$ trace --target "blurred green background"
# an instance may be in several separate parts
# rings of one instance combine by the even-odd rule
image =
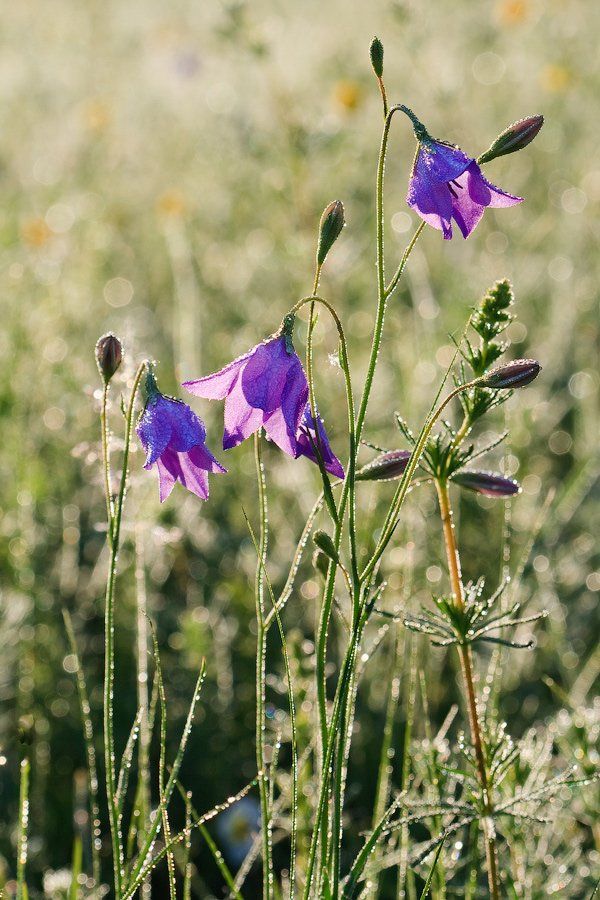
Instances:
[[[515,737],[548,724],[563,762],[598,763],[598,589],[598,318],[600,167],[598,156],[598,8],[584,0],[499,0],[495,2],[282,2],[222,3],[54,0],[51,4],[24,2],[5,9],[0,37],[0,284],[2,309],[0,389],[1,625],[0,684],[0,848],[8,875],[13,874],[18,765],[23,740],[32,742],[31,865],[33,885],[49,870],[69,866],[73,833],[86,827],[74,786],[85,763],[75,684],[60,609],[72,612],[99,728],[101,704],[103,580],[106,568],[98,438],[99,382],[92,351],[98,335],[111,328],[126,342],[126,364],[114,381],[112,417],[116,449],[122,429],[117,401],[140,358],[154,356],[161,389],[176,394],[178,380],[212,372],[274,330],[289,307],[311,288],[317,218],[330,199],[344,200],[348,225],[328,261],[321,292],[334,303],[347,328],[357,388],[364,373],[375,302],[374,181],[382,112],[367,54],[373,33],[383,40],[388,97],[411,106],[434,134],[478,155],[510,121],[542,111],[547,124],[530,149],[490,164],[486,176],[527,201],[513,210],[488,211],[469,242],[426,229],[390,307],[366,437],[386,447],[404,446],[393,420],[397,410],[415,427],[428,407],[470,310],[497,277],[511,278],[517,299],[510,354],[540,358],[543,375],[488,422],[490,431],[511,428],[511,439],[494,457],[524,485],[508,516],[502,505],[460,496],[459,523],[467,577],[486,573],[493,587],[501,572],[503,531],[507,530],[513,571],[538,519],[541,525],[521,587],[533,610],[549,609],[534,653],[513,655],[504,675],[501,708]],[[220,453],[222,405],[192,402],[207,424],[210,445],[230,469],[229,477],[212,479],[210,503],[203,504],[177,486],[169,501],[159,508],[155,478],[141,470],[142,453],[134,453],[117,606],[117,742],[122,747],[135,713],[135,547],[144,558],[148,604],[164,657],[172,745],[177,740],[202,655],[208,660],[208,677],[182,775],[201,811],[239,789],[254,773],[254,553],[241,508],[257,518],[251,447]],[[411,558],[413,604],[445,589],[445,569],[434,497],[425,489],[412,499],[401,534],[386,561],[389,609],[402,599]],[[280,585],[303,522],[319,490],[317,468],[267,449],[271,509],[271,576]],[[349,798],[356,833],[370,821],[389,661],[386,641],[364,676]],[[396,117],[388,160],[385,221],[388,268],[392,272],[417,222],[403,201],[414,145],[408,122]],[[285,616],[300,690],[312,671],[311,642],[320,583],[308,556]],[[335,333],[323,317],[317,331],[318,399],[335,449],[344,456],[343,382],[329,357],[336,349]],[[442,721],[457,694],[449,655],[419,645],[434,721]],[[571,840],[587,843],[582,885],[599,859],[591,793],[582,792],[562,814],[582,827]],[[273,647],[269,700],[274,721],[285,720],[286,701],[277,646]],[[220,879],[209,857],[197,849],[197,896],[220,896]],[[365,530],[392,487],[363,490]],[[311,702],[307,693],[300,726],[310,732]]]

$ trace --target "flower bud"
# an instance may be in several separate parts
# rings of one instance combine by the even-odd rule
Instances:
[[[486,387],[496,389],[502,389],[522,387],[528,384],[534,380],[540,372],[542,367],[536,360],[528,359],[519,359],[505,365],[496,367],[483,376],[480,383]]]
[[[522,149],[532,142],[539,132],[544,122],[544,118],[541,114],[522,119],[510,125],[497,137],[488,150],[479,157],[477,161],[480,164],[486,163],[498,157],[515,152]]]
[[[521,489],[519,483],[512,479],[507,478],[497,473],[471,470],[464,470],[455,473],[452,477],[452,481],[464,488],[474,491],[484,496],[492,498],[507,498],[515,495],[519,493]]]
[[[331,203],[325,208],[320,221],[318,246],[317,251],[317,266],[322,266],[329,251],[337,239],[345,224],[344,209],[342,202],[338,200]]]
[[[381,78],[383,74],[383,59],[384,51],[383,46],[378,37],[374,37],[370,46],[370,58],[373,69],[377,78]]]
[[[381,481],[394,479],[399,477],[404,473],[411,455],[411,452],[407,450],[394,450],[382,454],[360,469],[356,474],[356,480],[369,481]]]
[[[314,566],[321,574],[325,578],[327,577],[329,565],[329,560],[325,554],[320,550],[316,549],[313,555],[312,561]]]
[[[325,532],[319,529],[313,536],[313,540],[316,545],[323,554],[330,559],[336,562],[339,562],[339,556],[331,537]]]
[[[112,333],[107,333],[98,339],[95,349],[96,359],[99,371],[105,384],[108,384],[121,364],[122,360],[122,345],[120,340]]]

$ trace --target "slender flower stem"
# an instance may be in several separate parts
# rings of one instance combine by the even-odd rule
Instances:
[[[30,763],[28,757],[24,757],[20,765],[20,786],[17,852],[17,887],[16,896],[17,900],[27,900],[28,895],[25,877],[28,849],[29,796],[29,785]]]
[[[111,482],[110,451],[110,444],[107,417],[109,382],[104,382],[103,389],[101,407],[101,430],[103,465],[104,488],[107,516],[107,524],[109,543],[112,543],[112,534],[114,515],[114,507]]]
[[[494,826],[492,817],[493,807],[490,785],[475,691],[471,648],[467,645],[459,645],[458,649],[465,688],[472,742],[474,749],[482,797],[483,810],[482,825],[485,844],[489,890],[492,900],[500,900],[499,884],[498,861]],[[436,484],[445,543],[451,586],[455,604],[461,611],[465,604],[459,553],[456,542],[447,482],[436,479]]]
[[[255,461],[258,487],[260,518],[259,552],[255,580],[255,588],[257,627],[256,698],[256,755],[259,774],[259,788],[262,824],[261,823],[263,867],[263,900],[270,900],[273,888],[273,881],[268,769],[265,748],[265,702],[266,680],[266,652],[267,630],[265,626],[264,581],[268,541],[268,511],[264,468],[262,460],[260,431],[254,434]]]
[[[122,842],[120,837],[116,799],[116,784],[113,716],[114,696],[114,595],[124,499],[128,477],[128,466],[136,396],[146,364],[145,360],[139,367],[135,376],[126,416],[125,439],[120,486],[116,504],[112,518],[108,523],[110,555],[105,600],[105,655],[103,716],[106,789],[113,857],[115,896],[116,900],[121,900],[124,876],[124,862]],[[103,442],[105,484],[110,491],[110,463],[108,455],[108,445]],[[107,391],[103,391],[103,422],[106,418]]]

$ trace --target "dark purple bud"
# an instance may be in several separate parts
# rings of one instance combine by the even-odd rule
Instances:
[[[339,562],[339,555],[329,534],[319,529],[313,536],[313,541],[321,552],[330,559],[336,562]]]
[[[497,137],[488,150],[479,157],[477,163],[483,164],[503,155],[512,153],[522,149],[532,142],[539,132],[544,122],[544,118],[541,114],[522,119],[509,126]]]
[[[356,474],[356,480],[373,480],[378,481],[395,479],[399,477],[404,473],[411,455],[411,452],[407,450],[394,450],[382,454],[360,469]]]
[[[496,367],[483,376],[480,383],[486,387],[496,389],[506,389],[522,387],[533,381],[538,375],[542,368],[538,361],[530,359],[519,359],[505,365]]]
[[[322,266],[329,251],[337,239],[345,224],[344,211],[343,203],[338,200],[329,204],[325,209],[320,220],[318,245],[317,252],[317,263],[319,267]]]
[[[105,384],[108,384],[122,362],[122,345],[120,340],[112,333],[107,333],[98,339],[95,349],[96,359],[99,371],[103,379]]]
[[[377,78],[381,78],[383,74],[383,61],[384,51],[382,43],[378,37],[374,37],[370,46],[370,57],[372,66]]]
[[[464,470],[456,473],[452,476],[452,481],[463,487],[476,492],[484,496],[494,498],[507,498],[515,495],[519,493],[521,489],[519,483],[512,479],[506,478],[499,474],[491,472],[468,470]]]

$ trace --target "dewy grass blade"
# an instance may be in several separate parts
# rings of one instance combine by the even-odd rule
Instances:
[[[28,900],[28,891],[26,881],[26,870],[28,851],[29,798],[29,787],[30,765],[28,757],[24,757],[20,765],[20,785],[19,808],[19,816],[17,842],[17,885],[16,896],[17,900]]]
[[[90,814],[90,827],[92,870],[93,881],[96,887],[100,885],[101,875],[100,850],[101,848],[100,815],[98,799],[98,780],[96,754],[93,727],[90,711],[90,706],[85,678],[79,655],[71,616],[67,610],[63,610],[63,616],[69,644],[75,667],[76,680],[86,753],[87,774]]]
[[[375,850],[382,834],[391,817],[401,804],[406,794],[402,793],[390,805],[373,829],[355,860],[352,866],[346,883],[343,889],[342,898],[354,898],[359,884],[363,877],[363,873],[371,855]]]
[[[121,761],[120,771],[118,777],[115,798],[120,822],[122,819],[124,802],[127,791],[129,778],[136,741],[138,740],[142,710],[138,709],[137,713],[132,726]]]
[[[439,842],[438,847],[422,892],[420,896],[420,900],[425,900],[431,889],[433,878],[440,855],[446,839],[446,835],[444,833]]]
[[[131,897],[145,878],[144,870],[147,866],[147,860],[153,846],[161,825],[163,809],[166,809],[171,797],[179,772],[193,723],[193,719],[200,692],[206,675],[206,663],[203,659],[194,691],[188,714],[170,776],[148,832],[145,838],[144,845],[131,872],[124,898]],[[152,864],[148,872],[152,869]]]

